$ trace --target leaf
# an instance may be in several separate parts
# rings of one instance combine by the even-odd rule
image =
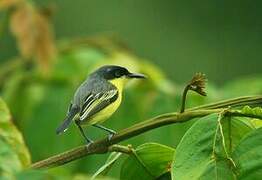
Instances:
[[[100,175],[106,175],[107,173],[111,168],[115,162],[119,159],[122,154],[123,153],[120,153],[114,152],[110,154],[107,160],[104,165],[100,168],[98,170],[92,177],[91,179],[95,179],[96,178]]]
[[[156,180],[170,180],[171,178],[171,173],[169,172],[167,172],[163,174],[155,179]]]
[[[224,116],[221,122],[222,122],[223,130],[223,135],[225,140],[226,148],[228,153],[231,154],[231,153],[239,143],[243,137],[254,129],[249,123],[250,119],[245,118],[241,117],[230,117],[226,116],[225,118]]]
[[[51,28],[47,18],[36,9],[31,3],[24,1],[17,6],[15,10],[11,15],[10,20],[10,28],[17,41],[18,47],[22,56],[27,59],[32,57],[37,59],[40,66],[41,66],[41,70],[48,71],[51,61],[55,56],[55,47],[54,40]]]
[[[135,152],[136,152],[137,156],[140,158],[143,163],[150,171],[154,176],[159,176],[165,172],[169,171],[170,170],[170,166],[169,166],[175,151],[174,149],[160,144],[154,143],[145,143],[137,148]]]
[[[14,6],[22,2],[24,0],[1,0],[0,3],[0,10],[9,8]]]
[[[15,173],[29,166],[30,162],[30,156],[28,151],[24,143],[23,138],[21,134],[14,125],[11,120],[11,116],[9,111],[6,105],[2,99],[0,97],[0,148],[1,146],[0,153],[0,175],[3,176],[8,177],[12,177],[14,173]]]
[[[232,157],[236,163],[236,165],[238,168],[238,177],[240,180],[261,179],[262,175],[262,128],[259,128],[249,133],[238,145],[232,155]]]
[[[258,107],[252,108],[248,106],[244,106],[241,111],[243,113],[244,113],[248,115],[252,115],[261,116],[262,119],[262,108],[260,107]]]
[[[145,180],[150,180],[154,178],[152,174],[150,174],[150,173],[140,161],[136,156],[135,154],[131,155],[130,155],[123,164],[121,170],[120,175],[120,179],[130,180],[133,179],[140,179],[138,178]]]
[[[262,108],[260,107],[256,107],[252,108],[248,106],[244,106],[241,111],[243,113],[247,115],[251,115],[251,116],[253,115],[261,119],[250,119],[248,122],[250,125],[251,126],[255,128],[257,128],[262,127],[262,120],[261,122],[262,116]]]
[[[129,156],[125,161],[122,166],[120,177],[127,180],[132,179],[151,179],[156,178],[164,174],[170,170],[170,166],[175,150],[167,146],[155,143],[145,143],[137,148],[132,155]]]
[[[253,127],[258,128],[262,127],[262,121],[257,119],[251,119],[250,122],[251,123]]]
[[[222,126],[218,120],[220,119],[218,114],[212,114],[200,119],[188,130],[179,144],[177,148],[173,163],[172,168],[171,174],[173,179],[185,180],[192,179],[190,180],[199,179],[234,179],[234,175],[231,169],[230,162],[227,156],[222,130]]]

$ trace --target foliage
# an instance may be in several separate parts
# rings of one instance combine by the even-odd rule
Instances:
[[[224,117],[223,114],[212,114],[197,121],[187,132],[184,136],[177,148],[177,152],[174,158],[173,164],[172,173],[173,178],[182,179],[211,179],[215,176],[215,179],[235,179],[235,177],[238,177],[237,171],[241,169],[240,167],[236,165],[235,160],[239,160],[236,158],[232,158],[231,154],[233,154],[237,151],[238,147],[236,147],[239,143],[241,144],[243,138],[252,131],[252,127],[248,127],[239,120],[234,118]],[[254,156],[249,158],[256,158]]]
[[[64,117],[75,88],[85,79],[87,74],[103,64],[118,64],[128,67],[131,71],[144,73],[149,77],[147,81],[131,82],[125,91],[123,103],[120,108],[104,125],[119,130],[132,125],[138,122],[164,113],[177,111],[180,106],[182,87],[170,81],[164,72],[150,62],[135,55],[124,46],[113,39],[100,37],[74,40],[63,40],[55,44],[52,32],[52,26],[47,16],[30,1],[20,0],[2,0],[0,4],[0,10],[4,11],[9,18],[10,29],[17,41],[19,53],[15,59],[11,59],[8,63],[0,67],[0,93],[6,103],[0,98],[0,176],[4,178],[31,179],[88,179],[92,177],[88,174],[94,173],[93,179],[106,179],[110,176],[125,179],[211,179],[215,177],[219,179],[257,179],[262,176],[260,169],[262,168],[261,118],[257,119],[229,116],[224,111],[184,123],[157,129],[129,140],[123,144],[132,144],[134,148],[131,153],[125,154],[118,152],[113,152],[109,156],[105,155],[88,157],[76,162],[50,170],[25,170],[31,163],[55,154],[84,143],[76,127],[72,125],[66,133],[60,136],[55,136],[55,130],[57,126]],[[207,87],[207,98],[200,97],[194,92],[190,92],[187,98],[186,107],[192,107],[223,99],[252,94],[262,94],[262,78],[258,76],[230,82],[223,87],[218,88],[211,83]],[[247,115],[262,116],[261,103],[256,107],[246,107],[237,110]],[[88,134],[97,139],[105,135],[92,128],[86,128]],[[195,91],[205,95],[204,84],[200,82],[201,88]],[[37,33],[36,37],[30,32],[31,28]],[[197,83],[202,76],[198,74],[199,78],[194,79]],[[6,106],[10,107],[11,114]]]
[[[109,156],[104,165],[100,168],[98,170],[92,177],[92,179],[95,179],[102,175],[105,176],[109,171],[117,160],[121,157],[122,153],[120,152],[112,152]]]
[[[123,179],[129,180],[134,179],[153,179],[157,178],[166,173],[170,171],[170,167],[175,150],[174,149],[160,144],[154,143],[146,143],[137,147],[136,149],[123,163],[120,175],[120,178]]]
[[[242,122],[248,120],[243,117],[234,118],[226,114],[226,111],[219,112],[199,119],[187,130],[176,149],[156,143],[146,143],[139,146],[134,150],[130,147],[131,151],[128,156],[122,163],[121,168],[120,179],[156,179],[161,178],[172,179],[210,179],[214,177],[217,179],[255,179],[262,176],[262,172],[258,171],[261,167],[262,157],[260,153],[261,149],[262,132],[262,128],[257,128],[251,124]],[[89,178],[86,175],[62,176],[46,171],[38,171],[32,170],[20,171],[30,165],[30,156],[23,142],[20,132],[16,129],[12,123],[10,114],[4,102],[1,100],[0,106],[1,128],[0,134],[1,140],[1,165],[1,176],[4,177],[23,179],[32,178],[44,178],[51,177],[55,179],[66,178],[80,179]],[[104,178],[97,175],[106,175],[114,165],[124,154],[114,152],[109,157],[105,164],[95,174],[91,179],[102,179]],[[240,112],[248,115],[255,114],[260,119],[262,119],[262,108],[252,108],[245,106]]]
[[[116,50],[105,53],[103,50],[95,48],[91,46],[81,46],[60,53],[54,67],[50,72],[49,77],[45,77],[38,73],[37,69],[25,70],[22,64],[14,73],[7,77],[2,85],[2,95],[9,105],[16,125],[21,129],[25,138],[33,160],[36,161],[65,150],[83,143],[75,127],[71,127],[67,133],[61,136],[57,137],[54,132],[55,128],[64,117],[70,97],[73,93],[75,87],[85,78],[87,71],[91,71],[101,64],[111,64],[109,63],[121,64],[130,67],[135,71],[153,75],[149,80],[142,84],[136,82],[126,89],[124,101],[118,112],[105,124],[109,127],[114,127],[114,129],[121,129],[136,123],[135,120],[141,120],[170,111],[178,109],[180,98],[179,92],[174,95],[173,88],[180,92],[180,87],[171,83],[167,80],[162,72],[152,65],[125,51]],[[255,127],[259,127],[260,120],[250,120],[246,118],[235,118],[223,117],[221,121],[223,129],[224,147],[221,141],[222,137],[221,133],[216,131],[218,124],[213,123],[214,127],[212,128],[207,124],[211,122],[217,122],[217,115],[213,115],[209,121],[197,121],[190,129],[192,122],[182,124],[152,131],[141,136],[130,140],[127,142],[136,146],[145,142],[149,142],[154,141],[158,143],[165,144],[173,148],[177,147],[177,151],[174,160],[172,168],[167,173],[158,167],[167,167],[169,163],[153,167],[147,164],[151,168],[155,168],[152,172],[162,172],[153,175],[144,170],[145,162],[138,161],[135,155],[131,155],[122,163],[115,163],[118,161],[123,161],[124,156],[122,155],[111,161],[109,160],[111,166],[105,174],[116,177],[120,170],[122,179],[126,179],[127,173],[151,178],[162,177],[169,177],[171,172],[172,176],[178,177],[187,175],[183,171],[189,173],[189,177],[192,179],[191,175],[198,177],[210,177],[216,168],[226,170],[227,174],[223,174],[223,177],[231,178],[237,176],[238,168],[236,160],[233,157],[235,147],[239,145],[243,136],[253,131]],[[80,161],[71,163],[71,166],[59,167],[57,171],[39,172],[30,172],[20,173],[16,176],[47,176],[62,177],[66,171],[66,177],[72,177],[71,174],[80,173],[94,173],[99,167],[97,166],[105,160],[106,156],[104,155],[100,157],[89,157]],[[218,92],[224,92],[224,97],[227,97],[227,91],[222,90],[217,90],[210,85],[206,88],[211,90],[207,98],[201,98],[192,92],[188,95],[187,108],[200,104],[223,99],[223,94]],[[198,149],[200,143],[205,152],[192,152],[198,155],[187,163],[183,163],[183,159],[190,153],[185,148],[185,144],[189,143],[188,150]],[[216,143],[219,160],[216,166],[211,152],[213,147],[207,139],[212,139],[216,134],[218,138]],[[199,169],[201,166],[202,171],[197,170],[199,174],[194,174],[195,170],[188,170],[194,164],[190,161],[197,162],[201,162],[201,165],[194,165]],[[146,161],[156,164],[161,163],[156,155],[152,155]],[[253,109],[245,107],[242,111],[248,114],[259,112],[258,107]],[[89,134],[95,137],[101,137],[100,132],[88,127]],[[199,129],[209,127],[202,132],[192,129],[196,126],[200,126]],[[202,137],[192,144],[192,138]],[[236,163],[236,167],[234,170],[234,165],[228,165],[231,161]],[[140,146],[136,149],[134,154],[138,154],[139,150]],[[93,164],[93,166],[86,166],[86,164]],[[136,104],[140,102],[139,109]],[[128,107],[133,107],[131,112]],[[160,86],[163,82],[166,86]],[[44,144],[47,148],[42,148]],[[184,164],[184,166],[179,166],[179,164]],[[104,169],[107,169],[108,163]],[[168,162],[172,161],[171,157]],[[197,135],[193,133],[201,133]],[[187,135],[190,133],[194,135]]]
[[[11,116],[9,111],[6,105],[3,101],[4,100],[0,99],[0,148],[1,146],[0,155],[0,176],[3,177],[9,177],[9,178],[13,177],[13,174],[22,170],[28,166],[29,166],[31,162],[29,153],[21,134],[17,128],[16,128],[11,120]]]

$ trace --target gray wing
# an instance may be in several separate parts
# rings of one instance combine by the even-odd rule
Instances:
[[[80,120],[82,121],[86,119],[91,118],[92,116],[100,111],[112,103],[117,99],[118,95],[118,91],[116,89],[112,89],[107,91],[94,94],[93,93],[89,94],[86,100],[81,108],[80,113]]]
[[[80,109],[79,116],[80,114],[80,120],[84,120],[89,118],[106,107],[112,103],[116,100],[118,96],[118,92],[115,86],[103,79],[99,78],[93,78],[86,80],[78,89],[74,97],[73,104],[76,104]]]

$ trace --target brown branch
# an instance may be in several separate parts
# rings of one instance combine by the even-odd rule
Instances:
[[[47,168],[52,167],[59,166],[88,155],[95,154],[105,153],[112,150],[112,145],[118,143],[146,132],[163,126],[172,124],[177,123],[185,122],[198,117],[202,117],[210,114],[215,113],[221,112],[221,108],[213,109],[217,104],[217,107],[227,107],[233,105],[235,106],[239,104],[242,105],[262,104],[262,96],[251,96],[243,98],[233,99],[206,106],[202,106],[197,108],[193,108],[196,110],[187,111],[183,113],[172,113],[164,114],[146,121],[137,124],[123,130],[119,132],[112,137],[110,141],[106,138],[96,141],[88,146],[85,145],[77,147],[68,151],[62,153],[32,164],[31,168]],[[240,116],[255,117],[252,115],[246,115],[240,112],[232,111],[228,110],[227,115],[231,113],[236,116]],[[202,109],[205,107],[209,108],[211,109]]]

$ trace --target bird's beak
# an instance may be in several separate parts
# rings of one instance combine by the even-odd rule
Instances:
[[[143,79],[147,78],[145,75],[136,73],[130,73],[126,76],[129,78],[138,78]]]

